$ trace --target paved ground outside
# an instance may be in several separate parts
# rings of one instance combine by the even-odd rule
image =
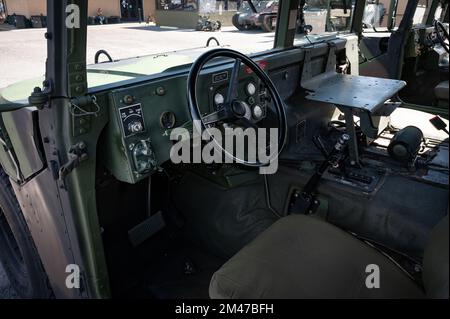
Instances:
[[[246,53],[262,51],[272,48],[274,39],[274,33],[266,33],[259,31],[250,31],[242,32],[232,27],[225,27],[219,32],[207,32],[168,28],[159,28],[154,25],[136,24],[124,24],[97,26],[89,26],[88,31],[88,39],[87,60],[88,64],[94,63],[94,54],[101,49],[107,50],[114,59],[118,59],[206,46],[207,39],[213,36],[218,39],[221,45],[226,45]],[[44,37],[45,29],[25,29],[21,30],[0,31],[0,89],[19,81],[43,75],[45,71],[46,49],[46,41]],[[16,297],[0,264],[0,298],[12,298]]]
[[[221,45],[228,45],[232,48],[246,53],[262,51],[273,47],[274,33],[265,33],[261,31],[239,31],[233,27],[224,27],[221,31],[213,32],[206,32],[173,28],[159,27],[152,25],[134,23],[132,24],[121,24],[97,26],[89,26],[88,31],[88,39],[87,60],[88,64],[94,63],[94,54],[101,49],[107,50],[114,59],[118,59],[172,51],[183,49],[201,47],[205,46],[208,38],[213,36],[219,40]],[[46,48],[46,41],[44,37],[45,29],[23,29],[10,31],[0,31],[0,88],[4,87],[18,81],[43,75],[45,70]]]

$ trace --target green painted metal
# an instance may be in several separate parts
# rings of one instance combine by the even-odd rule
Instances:
[[[26,149],[30,145],[24,140],[30,139],[34,139],[35,132],[27,132],[27,134],[23,134],[23,131],[26,126],[24,125],[20,126],[17,122],[13,120],[13,112],[6,112],[0,115],[3,119],[4,124],[4,128],[8,134],[11,145],[15,155],[18,160],[18,166],[20,169],[21,176],[25,179],[29,178],[43,168],[41,161],[37,168],[35,164],[35,158],[30,158],[29,156],[31,153]],[[35,108],[30,108],[25,112],[33,112]]]
[[[396,0],[391,0],[389,7],[388,14],[387,26],[388,30],[392,30],[394,28],[396,20],[395,18],[397,6],[398,6],[398,1]]]
[[[14,158],[11,158],[13,150],[12,145],[6,130],[2,116],[0,116],[0,166],[11,178],[17,182],[21,179],[17,177],[18,173],[17,168],[14,162]]]
[[[101,159],[106,162],[113,161],[112,166],[121,167],[130,160],[120,157],[120,153],[108,152],[108,149],[116,150],[126,145],[108,148],[104,145],[98,145],[99,138],[104,129],[110,130],[117,119],[111,116],[115,105],[120,99],[121,91],[98,93],[96,97],[101,109],[96,116],[89,116],[90,128],[81,134],[73,134],[74,118],[70,111],[71,105],[69,98],[83,96],[88,93],[88,86],[104,85],[145,75],[161,72],[174,66],[192,62],[180,55],[161,59],[156,67],[153,57],[136,60],[125,68],[112,65],[99,73],[93,68],[91,72],[86,68],[87,0],[63,0],[63,4],[76,4],[82,9],[81,27],[77,29],[67,29],[63,32],[54,34],[49,44],[49,58],[47,66],[47,81],[53,84],[52,100],[49,108],[40,113],[44,132],[48,133],[58,154],[60,166],[69,160],[68,152],[71,147],[81,142],[86,144],[89,158],[67,176],[60,184],[59,194],[55,194],[55,198],[61,197],[61,205],[68,221],[73,221],[73,225],[66,225],[72,242],[74,259],[83,266],[86,289],[86,296],[93,298],[106,298],[111,296],[97,209],[95,183],[97,162]],[[296,28],[298,0],[281,0],[279,8],[279,15],[274,48],[289,48],[293,46]],[[27,98],[33,87],[42,83],[42,79],[35,79],[14,85],[3,90],[0,99],[0,111],[12,110],[28,105]],[[0,118],[0,137],[15,146],[18,157],[25,163],[22,168],[25,173],[29,171],[20,144],[7,134],[14,129],[7,113]],[[221,176],[223,185],[237,185],[251,181],[256,177],[249,173],[242,174],[238,172],[234,174]],[[362,31],[361,22],[365,1],[356,1],[352,30],[358,33]],[[4,168],[10,175],[14,174],[14,166],[4,147],[0,147],[0,160]],[[63,21],[64,13],[53,10],[53,16],[49,16],[49,21]],[[121,179],[130,182],[135,182],[130,170],[125,171]],[[111,143],[120,143],[113,134],[108,134],[108,138]],[[178,88],[183,93],[184,82],[180,81]],[[48,0],[48,5],[53,5],[56,0]],[[420,110],[421,106],[407,105]],[[169,100],[166,105],[177,105]],[[434,113],[441,114],[437,107]],[[153,120],[146,114],[148,122]],[[145,74],[140,70],[149,70]],[[186,112],[185,108],[177,112]],[[99,148],[101,154],[96,154]]]
[[[299,4],[299,0],[282,0],[279,4],[278,20],[277,25],[275,37],[275,41],[274,48],[285,48],[292,47],[294,40],[296,32],[296,28],[297,14]]]
[[[356,33],[361,39],[363,30],[362,20],[364,13],[366,2],[367,1],[356,1],[355,4],[353,12],[352,24],[351,28],[351,32]]]
[[[84,266],[86,281],[86,287],[89,297],[94,298],[110,297],[109,281],[97,212],[95,184],[96,158],[97,141],[103,128],[106,124],[108,119],[107,113],[104,109],[95,117],[91,117],[91,130],[80,136],[73,136],[72,131],[73,119],[69,109],[70,105],[66,98],[52,105],[52,111],[55,121],[55,138],[58,147],[66,160],[69,149],[77,143],[82,142],[86,143],[89,158],[64,179],[68,189],[69,203],[73,216],[81,258]],[[80,21],[80,28],[67,29],[65,42],[61,44],[61,51],[57,56],[67,57],[64,62],[67,66],[67,91],[70,97],[81,96],[87,93],[86,50],[87,44],[87,14],[88,0],[72,0],[67,3],[79,5],[81,14]],[[102,105],[106,102],[98,101]],[[56,61],[48,61],[53,64]]]

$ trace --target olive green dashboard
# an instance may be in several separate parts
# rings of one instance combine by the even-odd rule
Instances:
[[[109,105],[110,121],[104,139],[100,145],[104,164],[118,180],[130,183],[135,183],[140,180],[147,177],[159,168],[162,164],[170,159],[170,151],[174,141],[169,138],[173,129],[182,127],[191,133],[192,125],[187,100],[186,76],[184,74],[131,87],[122,88],[109,92]],[[200,75],[198,82],[199,104],[204,111],[208,113],[214,111],[226,93],[230,71],[227,67],[213,68]],[[253,74],[249,74],[242,68],[239,83],[239,95],[244,99],[250,101],[251,105],[259,105],[263,98],[260,92],[265,92]]]
[[[177,70],[132,83],[124,83],[118,87],[102,88],[102,92],[90,92],[94,94],[105,94],[101,100],[107,100],[108,105],[109,121],[99,141],[99,160],[114,177],[121,181],[134,184],[146,178],[156,171],[166,162],[170,160],[170,153],[174,142],[169,138],[173,129],[182,127],[192,131],[192,122],[187,100],[187,79],[189,68]],[[252,58],[263,67],[277,88],[281,97],[286,101],[300,88],[300,75],[305,51],[301,48],[294,48],[290,50],[274,51]],[[218,95],[225,96],[228,87],[233,61],[222,60],[210,62],[199,75],[197,85],[198,104],[203,114],[215,111],[220,103]],[[253,73],[243,65],[239,74],[238,96],[240,100],[247,102],[253,110],[257,106],[262,107],[264,116],[269,105],[263,104],[265,99],[265,89]],[[317,43],[311,50],[313,72],[317,74],[323,72],[329,50],[328,43]],[[346,41],[342,39],[334,39],[338,51],[344,50]]]

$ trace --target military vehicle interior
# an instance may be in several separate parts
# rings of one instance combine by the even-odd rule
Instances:
[[[252,56],[253,60],[264,66],[284,105],[288,138],[279,157],[279,171],[272,175],[259,175],[257,169],[243,165],[215,164],[191,164],[175,165],[168,161],[172,142],[169,138],[171,129],[188,125],[192,117],[185,96],[190,67],[180,67],[170,72],[139,83],[95,90],[99,105],[108,105],[110,119],[99,140],[97,182],[97,199],[100,219],[110,274],[115,292],[128,296],[136,295],[159,298],[206,298],[211,277],[218,268],[278,220],[297,212],[292,207],[297,196],[344,132],[349,132],[345,106],[337,107],[331,97],[339,92],[327,87],[330,100],[318,102],[307,98],[316,90],[308,86],[306,77],[316,79],[330,72],[337,82],[351,78],[352,71],[348,61],[359,57],[349,57],[348,47],[351,40],[342,35],[314,45],[305,45],[282,51]],[[391,257],[419,282],[424,250],[431,231],[448,213],[448,134],[435,128],[429,121],[434,115],[402,108],[401,99],[396,99],[396,90],[378,100],[369,84],[357,92],[343,92],[347,98],[364,100],[366,95],[375,100],[374,110],[351,108],[350,117],[355,139],[355,154],[347,153],[340,166],[325,173],[317,190],[318,205],[312,209],[312,214],[370,243]],[[433,105],[439,99],[445,99],[448,106],[448,72],[444,72],[442,63],[444,52],[435,50],[436,27],[431,25],[412,28],[410,39],[422,35],[416,44],[423,54],[405,59],[404,70],[410,70],[410,63],[417,64],[416,60],[431,60],[422,75],[434,81],[425,81],[403,71],[401,78],[408,84],[399,97],[418,104]],[[206,65],[194,86],[203,115],[218,111],[229,86],[234,64],[224,59]],[[254,113],[251,121],[262,126],[276,123],[277,111],[265,81],[242,65],[237,80],[238,100],[247,101],[251,108],[263,107],[262,118]],[[130,242],[130,230],[149,219],[160,220],[152,225],[159,231],[149,240],[134,247]],[[403,157],[392,156],[388,148],[404,129],[416,145]],[[447,76],[447,94],[435,95],[434,86]],[[136,155],[136,148],[149,148],[148,157]],[[383,79],[390,76],[375,74],[381,78],[372,84],[383,86]],[[128,131],[138,123],[139,132]],[[416,84],[426,93],[417,92]],[[420,131],[410,129],[414,124]],[[346,73],[345,79],[337,77]],[[419,85],[423,81],[430,85]]]
[[[92,86],[88,93],[96,98],[94,103],[73,102],[73,134],[82,136],[91,123],[89,115],[96,114],[97,145],[95,198],[101,234],[113,296],[155,298],[261,297],[276,296],[277,290],[261,292],[273,284],[261,279],[271,272],[310,276],[317,280],[328,276],[322,266],[315,272],[303,264],[301,253],[286,248],[298,239],[292,238],[285,248],[284,240],[270,234],[297,224],[299,236],[317,229],[314,250],[323,250],[321,256],[331,256],[325,263],[336,262],[337,268],[346,268],[346,254],[352,255],[351,244],[336,247],[339,240],[328,234],[328,227],[339,229],[396,265],[411,284],[399,284],[394,292],[383,296],[429,296],[430,290],[423,280],[424,255],[433,230],[448,215],[448,109],[439,108],[448,104],[448,7],[446,3],[440,21],[416,25],[403,20],[394,31],[364,30],[360,50],[358,37],[353,34],[328,34],[314,42],[300,41],[289,49],[275,49],[249,56],[223,47],[204,51],[193,64],[183,64],[155,74]],[[278,169],[274,174],[260,175],[258,168],[245,161],[229,164],[175,164],[170,161],[171,132],[177,128],[193,129],[192,119],[200,119],[202,127],[274,127],[280,129]],[[90,72],[111,71],[125,61],[113,61],[92,66]],[[245,116],[232,106],[231,100],[243,102]],[[305,297],[328,296],[325,291],[304,292]],[[233,288],[229,282],[246,273],[246,279]],[[232,109],[234,116],[228,116],[224,109]],[[348,296],[344,286],[340,296]],[[313,245],[305,241],[301,246]]]

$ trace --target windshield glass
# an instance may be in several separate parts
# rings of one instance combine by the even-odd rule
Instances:
[[[146,76],[175,71],[186,67],[205,51],[219,46],[233,49],[248,55],[273,50],[278,16],[279,0],[254,0],[250,2],[242,0],[89,0],[88,6],[87,50],[88,86],[91,88]],[[0,30],[9,30],[0,34],[0,41],[2,41],[0,67],[4,71],[0,83],[0,88],[31,78],[36,79],[28,85],[40,86],[44,77],[46,54],[46,0],[36,0],[33,6],[14,6],[14,2],[7,2],[0,0]],[[315,41],[321,37],[349,30],[354,3],[350,0],[307,0],[305,5],[298,11],[296,44]],[[21,59],[2,58],[4,56],[11,57],[20,56]],[[14,72],[22,67],[28,72]],[[304,39],[307,31],[308,39]]]
[[[89,3],[88,49],[87,51],[89,68],[88,73],[88,86],[92,87],[146,75],[151,75],[174,70],[192,62],[202,53],[218,46],[234,49],[248,55],[273,49],[278,8],[278,1],[252,1],[253,6],[242,0],[153,0],[154,6],[148,5],[150,1],[121,0],[119,13],[105,8],[97,8]],[[97,65],[94,57],[99,50],[105,50],[114,61],[122,60],[116,63],[101,63],[109,60],[106,54],[100,54]],[[113,18],[117,15],[117,21]]]

